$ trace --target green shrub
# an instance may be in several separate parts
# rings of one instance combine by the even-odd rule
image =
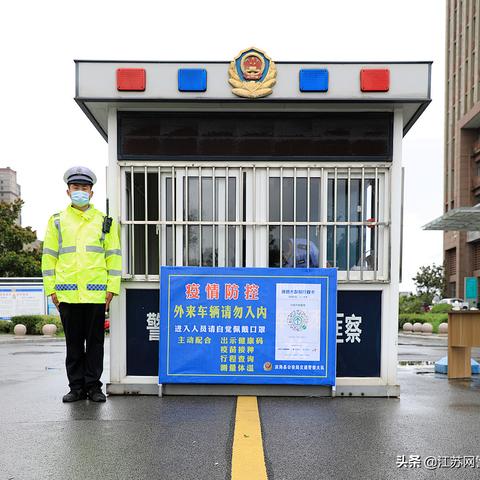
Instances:
[[[446,313],[452,310],[452,305],[448,304],[437,304],[432,307],[430,313]]]
[[[27,330],[27,334],[42,334],[42,328],[44,324],[51,323],[57,325],[57,332],[64,332],[59,318],[55,316],[49,315],[22,315],[12,317],[11,322],[11,331],[13,331],[13,327],[18,324],[22,324],[26,326]]]
[[[20,316],[15,316],[11,318],[12,329],[13,331],[13,327],[18,324],[22,324],[26,326],[27,334],[32,334],[36,333],[36,324],[43,319],[43,315],[18,315]]]
[[[408,296],[401,296],[399,299],[399,313],[403,314],[404,313],[414,314],[415,313],[424,313],[424,307],[423,309],[424,304],[428,303],[423,295],[412,295]]]
[[[431,323],[433,327],[433,332],[438,334],[438,326],[442,323],[448,323],[448,313],[434,313],[412,314],[405,313],[399,315],[399,329],[402,329],[404,323],[409,322],[413,324],[417,322],[422,323]]]
[[[47,324],[55,324],[57,328],[57,334],[63,334],[63,326],[59,317],[51,315],[50,316],[46,315],[41,318],[43,319],[36,323],[35,331],[34,333],[42,335],[43,334],[42,329],[43,326]]]
[[[10,321],[4,320],[0,320],[0,333],[10,333],[12,326]]]

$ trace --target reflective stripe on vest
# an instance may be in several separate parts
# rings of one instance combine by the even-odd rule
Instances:
[[[55,290],[59,291],[78,290],[78,285],[76,284],[56,284],[55,286]]]
[[[54,214],[54,222],[58,232],[58,238],[59,250],[60,252],[63,242],[61,231],[60,222],[60,216],[57,212],[57,214]]]
[[[48,254],[56,258],[58,258],[58,252],[54,250],[47,248],[44,247],[43,250],[43,254]]]
[[[107,289],[107,285],[105,284],[87,284],[86,286],[87,290],[92,291],[96,290],[96,291],[100,290],[105,290]]]
[[[45,277],[50,276],[54,276],[55,274],[55,270],[53,269],[49,269],[51,270],[43,270],[42,272],[42,276]]]
[[[112,270],[108,270],[108,275],[115,276],[121,276],[122,272],[121,270],[117,270],[111,269]]]
[[[67,247],[59,248],[59,254],[72,253],[76,252],[76,246],[69,246],[71,247]]]
[[[76,246],[63,247],[63,240],[61,232],[60,217],[61,216],[57,213],[58,214],[54,214],[54,222],[58,232],[58,255],[69,253],[73,253],[76,252]]]
[[[101,253],[105,253],[105,251],[103,247],[99,246],[87,245],[85,248],[86,252],[92,252]]]
[[[121,255],[121,250],[119,249],[112,249],[110,250],[106,250],[105,255],[107,257],[111,256],[112,255]]]

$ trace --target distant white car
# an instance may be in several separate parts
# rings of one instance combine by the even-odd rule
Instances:
[[[469,309],[469,304],[462,299],[460,298],[444,298],[437,303],[440,304],[447,304],[452,305],[452,308]]]

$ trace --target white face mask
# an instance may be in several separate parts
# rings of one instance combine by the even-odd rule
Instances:
[[[71,196],[72,204],[79,207],[83,207],[89,204],[90,199],[90,195],[88,192],[84,191],[73,191],[70,196]]]

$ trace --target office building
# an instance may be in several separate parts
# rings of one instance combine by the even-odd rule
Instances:
[[[446,99],[444,189],[444,213],[463,207],[471,207],[480,203],[480,33],[480,0],[446,0]],[[470,276],[480,276],[480,232],[464,231],[445,231],[444,236],[444,255],[447,285],[447,297],[464,296],[463,278]]]

